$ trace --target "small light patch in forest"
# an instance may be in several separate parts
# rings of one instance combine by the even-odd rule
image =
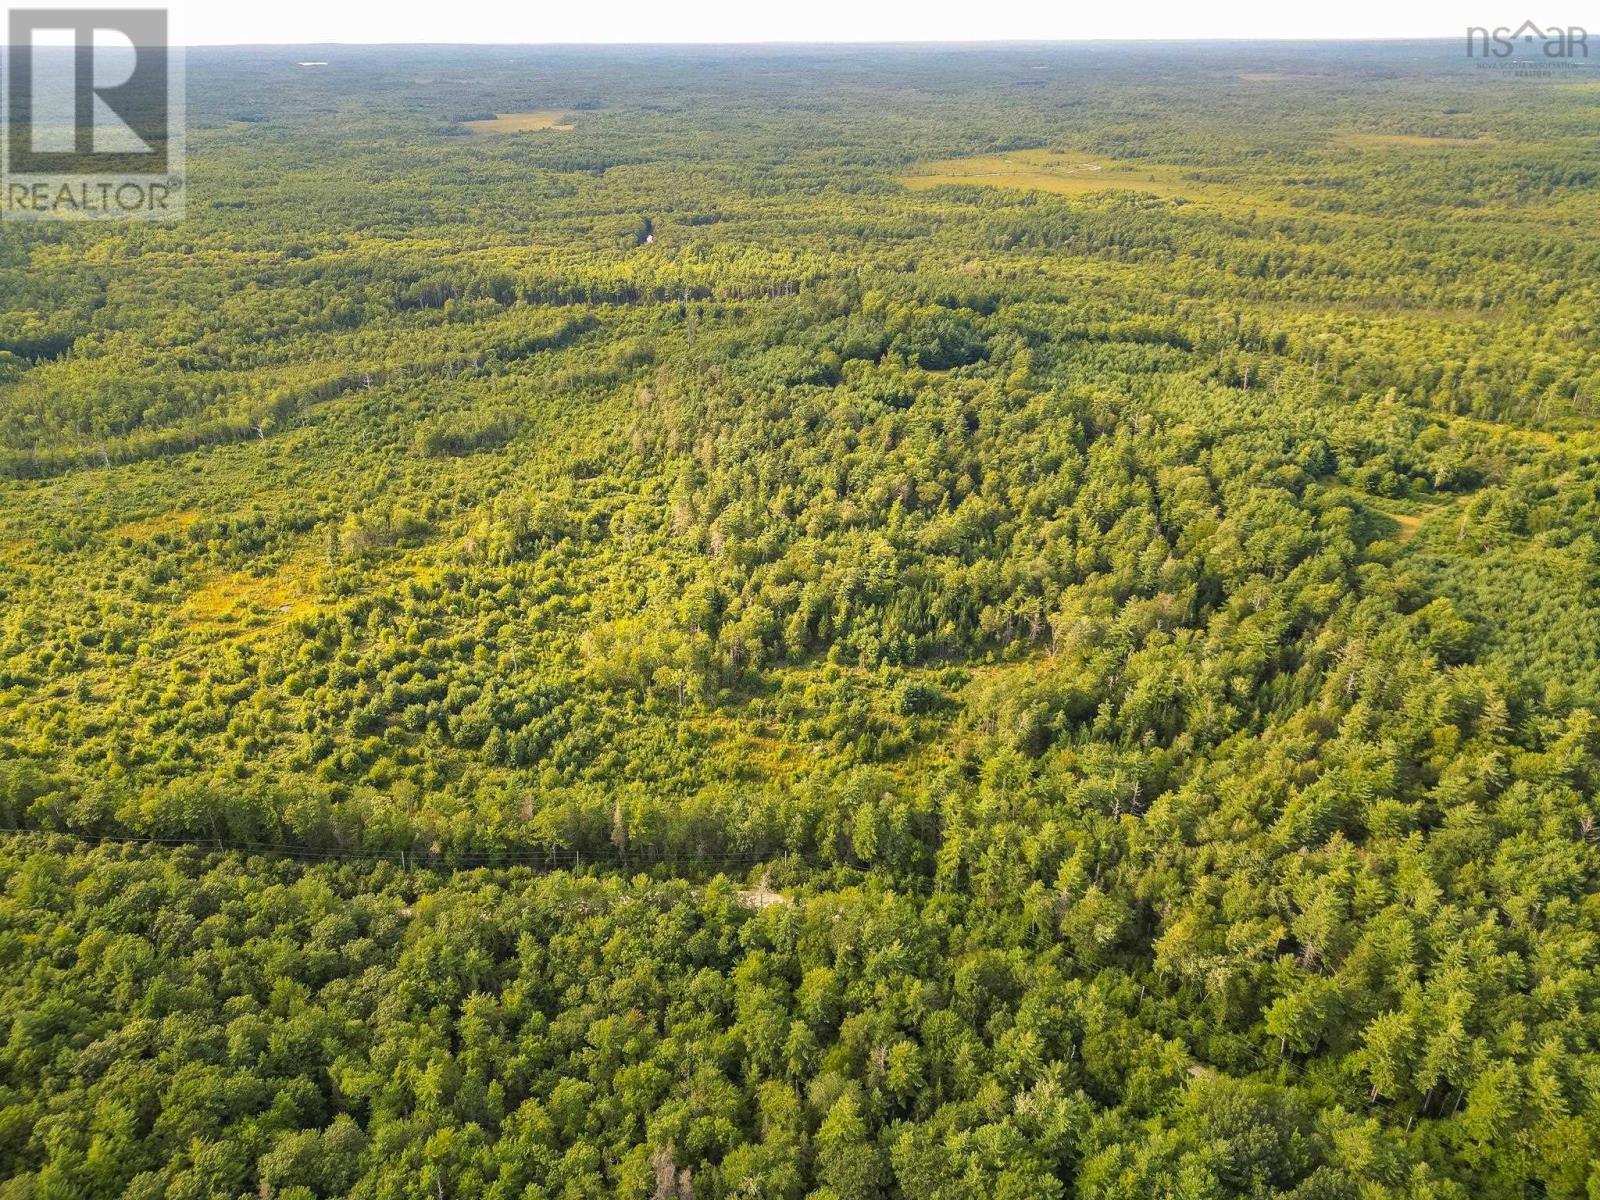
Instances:
[[[113,537],[125,537],[135,540],[144,540],[161,533],[186,529],[198,519],[199,514],[196,510],[185,509],[171,511],[122,523],[111,530]]]
[[[1385,515],[1395,522],[1398,527],[1397,540],[1402,543],[1410,540],[1416,533],[1420,527],[1424,518],[1418,515],[1387,512]]]
[[[1413,511],[1404,511],[1384,506],[1384,501],[1335,481],[1329,483],[1330,491],[1343,499],[1393,523],[1396,527],[1391,540],[1402,545],[1412,540],[1419,532],[1423,524],[1431,518],[1450,509],[1457,501],[1453,497],[1431,502],[1411,501],[1389,501],[1390,504],[1404,504]]]
[[[739,903],[746,907],[759,910],[776,905],[787,905],[792,903],[789,898],[770,888],[764,878],[756,887],[738,890],[736,896]]]
[[[475,133],[484,134],[505,134],[546,130],[567,132],[576,128],[573,123],[564,121],[566,114],[557,109],[526,112],[499,114],[492,118],[463,121],[462,126]]]
[[[270,629],[315,608],[316,595],[307,560],[296,560],[271,575],[260,576],[244,571],[226,573],[212,577],[188,596],[177,610],[177,617],[190,624],[214,626],[219,633],[229,630],[238,635]]]
[[[1442,502],[1415,505],[1417,511],[1413,513],[1394,511],[1379,507],[1369,502],[1369,506],[1380,515],[1396,523],[1397,529],[1394,541],[1403,544],[1411,540],[1416,536],[1423,524],[1431,518],[1452,508],[1456,499],[1449,499]]]
[[[1085,195],[1114,190],[1142,192],[1166,198],[1198,199],[1223,190],[1184,177],[1181,168],[1141,161],[1137,163],[1101,160],[1082,154],[1061,153],[1048,150],[1026,150],[999,154],[940,160],[918,164],[899,177],[901,183],[914,190],[954,185],[978,186],[1041,191],[1067,195]]]
[[[753,780],[776,780],[790,778],[798,768],[799,749],[788,742],[753,730],[744,723],[721,714],[699,715],[692,714],[683,718],[698,731],[706,735],[712,744],[720,746],[728,752],[744,777]]]

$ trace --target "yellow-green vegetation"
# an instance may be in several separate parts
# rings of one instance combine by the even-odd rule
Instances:
[[[1352,132],[1339,135],[1338,142],[1359,149],[1437,149],[1484,148],[1493,145],[1493,139],[1484,137],[1463,137],[1402,134]]]
[[[317,587],[312,564],[304,553],[281,568],[264,576],[249,570],[222,573],[207,578],[185,598],[174,612],[179,620],[200,625],[214,634],[243,633],[280,624],[311,611],[317,599]]]
[[[581,1200],[1597,1200],[1600,1190],[1600,143],[1590,85],[1519,86],[1472,69],[1449,45],[341,49],[336,70],[285,73],[282,51],[191,51],[189,220],[182,226],[0,226],[0,1200]]]
[[[148,539],[156,534],[174,532],[186,529],[201,516],[196,510],[180,510],[159,513],[124,522],[114,527],[111,532],[115,536],[138,540]]]
[[[498,114],[491,118],[474,119],[462,122],[463,126],[476,134],[505,134],[551,130],[570,133],[575,127],[568,114],[558,109]]]
[[[1208,194],[1207,186],[1168,164],[1122,162],[1090,154],[1043,150],[1023,150],[999,154],[940,160],[918,164],[900,178],[909,189],[923,189],[949,185],[965,185],[1032,190],[1075,196],[1115,190],[1128,190],[1166,197],[1200,198]],[[1221,188],[1212,188],[1209,194],[1222,195]]]

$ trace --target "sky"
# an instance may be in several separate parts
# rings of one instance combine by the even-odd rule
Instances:
[[[1320,4],[1262,0],[1111,3],[1076,0],[550,0],[432,0],[422,3],[351,0],[172,0],[173,42],[191,45],[349,43],[636,43],[956,41],[1125,39],[1366,38],[1461,37],[1469,26],[1517,25],[1533,12],[1527,0],[1342,0]],[[1586,5],[1571,4],[1572,12],[1549,11],[1550,0],[1540,0],[1538,16],[1552,23],[1582,24]],[[84,0],[83,7],[150,7],[154,0]],[[55,0],[24,0],[28,8],[70,7]]]

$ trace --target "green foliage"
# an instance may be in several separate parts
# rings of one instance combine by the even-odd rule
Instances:
[[[757,52],[361,49],[287,87],[277,55],[197,50],[191,58],[191,219],[181,227],[9,225],[0,241],[0,925],[0,1196],[809,1198],[1582,1197],[1599,1193],[1600,725],[1597,150],[1585,83],[1513,88],[1459,67],[1459,47],[1374,45],[1253,48],[764,49]],[[1052,192],[1019,175],[908,189],[910,165],[1019,150],[1116,177]],[[564,112],[571,130],[467,131],[462,113]]]

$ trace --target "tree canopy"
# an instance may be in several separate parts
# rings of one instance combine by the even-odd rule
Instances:
[[[188,221],[178,225],[5,224],[0,236],[0,1200],[108,1197],[1117,1200],[1126,1197],[1462,1200],[1600,1196],[1600,545],[1600,176],[1589,84],[1490,79],[1442,43],[1352,45],[781,49],[339,49],[327,69],[297,73],[292,49],[192,52]]]

